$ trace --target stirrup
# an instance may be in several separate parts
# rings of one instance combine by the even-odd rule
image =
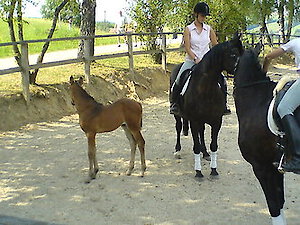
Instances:
[[[282,155],[278,165],[277,170],[280,172],[278,173],[284,174],[286,172],[282,166],[284,159],[285,155],[283,153]]]

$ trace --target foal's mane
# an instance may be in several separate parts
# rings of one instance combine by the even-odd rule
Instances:
[[[85,101],[93,102],[97,104],[102,105],[102,104],[96,101],[92,96],[88,94],[86,90],[84,89],[83,88],[79,83],[78,85],[78,82],[73,83],[77,86],[77,90],[78,90],[81,97],[85,99]]]

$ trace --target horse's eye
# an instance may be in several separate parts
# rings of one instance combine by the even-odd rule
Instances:
[[[230,57],[235,58],[236,56],[236,54],[231,54]]]

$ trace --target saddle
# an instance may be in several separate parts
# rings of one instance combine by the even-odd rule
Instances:
[[[284,132],[283,125],[282,127],[281,119],[277,111],[278,106],[284,96],[288,90],[292,85],[295,81],[296,80],[292,80],[292,81],[287,82],[284,86],[276,95],[274,99],[274,105],[272,111],[272,116],[276,125],[277,126],[279,131]]]

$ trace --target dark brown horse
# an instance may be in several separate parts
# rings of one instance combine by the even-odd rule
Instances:
[[[273,224],[279,225],[286,225],[283,212],[284,198],[284,177],[272,163],[279,160],[281,152],[276,147],[277,140],[275,135],[269,130],[267,123],[267,116],[268,108],[273,96],[273,90],[276,83],[270,80],[263,71],[258,59],[258,55],[260,51],[260,44],[254,49],[246,50],[240,59],[235,75],[234,82],[234,98],[239,125],[238,144],[243,157],[248,162],[252,165],[252,169],[262,188],[266,199],[269,211],[272,217]],[[297,108],[297,117],[299,121],[299,111]]]
[[[188,87],[182,98],[181,109],[184,119],[189,120],[194,144],[193,148],[195,159],[195,165],[196,177],[203,177],[201,170],[201,165],[200,152],[206,151],[204,140],[204,134],[205,124],[211,125],[211,141],[210,145],[211,155],[211,161],[210,165],[211,169],[211,175],[218,175],[217,168],[217,150],[218,146],[217,142],[219,131],[221,127],[222,119],[225,107],[225,96],[219,85],[218,81],[220,78],[222,71],[226,71],[232,74],[236,66],[239,57],[243,51],[243,47],[238,35],[236,35],[232,40],[214,46],[193,69]]]
[[[70,86],[72,101],[72,103],[76,108],[79,115],[79,121],[81,128],[86,134],[88,141],[89,174],[88,183],[91,179],[95,179],[96,175],[99,170],[98,163],[96,157],[96,152],[95,137],[97,133],[109,132],[114,130],[121,126],[122,126],[129,141],[131,149],[131,157],[127,175],[131,175],[134,165],[136,148],[137,144],[141,155],[141,176],[144,176],[144,172],[146,168],[144,148],[145,142],[141,133],[142,121],[142,108],[141,104],[133,100],[125,98],[121,99],[110,105],[105,106],[102,104],[97,102],[82,88],[83,78],[81,78],[76,82],[72,76],[70,78]]]

